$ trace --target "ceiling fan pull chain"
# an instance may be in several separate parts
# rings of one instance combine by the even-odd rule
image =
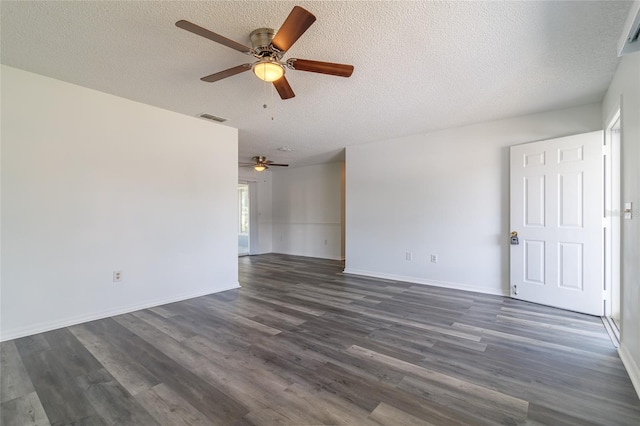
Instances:
[[[270,85],[270,93],[271,105],[274,105],[274,100],[273,102],[274,94],[274,86],[272,85]],[[271,119],[271,121],[274,121],[274,118],[272,114]]]
[[[263,81],[263,108],[266,109],[267,107],[267,102],[266,104],[267,98],[266,92],[268,83],[265,81]]]

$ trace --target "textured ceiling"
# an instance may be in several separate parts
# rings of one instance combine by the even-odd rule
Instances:
[[[327,1],[194,2],[148,1],[1,2],[1,59],[4,64],[191,116],[204,112],[229,119],[226,124],[239,129],[241,161],[260,154],[278,162],[290,162],[293,166],[323,162],[337,158],[345,146],[490,120],[601,101],[617,66],[616,45],[631,3],[612,1],[487,2]],[[282,102],[274,90],[248,72],[214,83],[202,83],[200,77],[249,61],[246,55],[175,27],[176,20],[185,19],[249,46],[249,32],[260,27],[278,28],[295,4],[315,13],[317,21],[284,56],[352,64],[356,67],[351,79],[289,70],[286,75],[297,97]],[[292,147],[293,152],[279,152],[276,147]]]

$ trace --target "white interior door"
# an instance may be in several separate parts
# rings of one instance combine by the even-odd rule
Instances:
[[[510,246],[511,254],[510,259],[511,295],[515,298],[574,311],[597,315],[603,315],[603,132],[599,131],[515,146],[510,149],[510,162],[511,230],[517,232],[519,244]]]

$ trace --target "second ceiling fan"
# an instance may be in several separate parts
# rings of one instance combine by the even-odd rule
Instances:
[[[253,167],[256,171],[260,172],[269,169],[270,166],[287,167],[290,165],[286,164],[277,164],[270,160],[267,160],[265,156],[253,156],[252,159],[253,163],[239,163],[239,167]]]
[[[201,78],[204,82],[214,82],[252,69],[257,77],[268,82],[272,82],[282,99],[289,99],[294,97],[295,95],[285,76],[285,69],[305,71],[344,77],[350,77],[355,67],[350,65],[293,58],[283,61],[282,57],[298,39],[315,21],[316,17],[308,11],[298,6],[295,6],[277,33],[272,28],[260,28],[251,32],[250,36],[252,47],[243,45],[185,20],[176,21],[176,26],[256,58],[256,62],[239,65]]]

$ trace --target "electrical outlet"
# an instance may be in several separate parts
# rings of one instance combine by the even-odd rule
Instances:
[[[435,254],[431,254],[430,259],[431,263],[437,263],[438,261],[438,256]]]
[[[113,271],[113,282],[120,282],[122,281],[123,277],[122,271]]]
[[[410,252],[406,252],[405,256],[407,261],[411,261],[412,259],[412,253]]]

